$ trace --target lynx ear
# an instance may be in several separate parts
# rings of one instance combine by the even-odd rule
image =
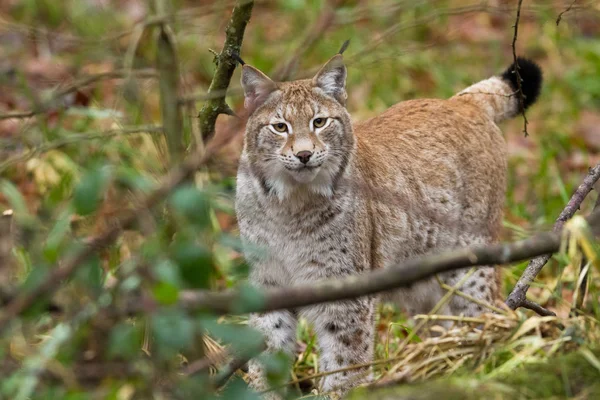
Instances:
[[[268,97],[273,91],[277,90],[277,84],[259,70],[245,63],[243,66],[241,78],[241,84],[243,88],[245,96],[245,100],[244,105],[250,114],[266,101]]]
[[[326,63],[315,76],[312,81],[314,86],[318,87],[324,91],[327,94],[333,97],[344,106],[347,95],[345,90],[346,76],[347,75],[346,68],[343,62],[343,58],[341,54],[337,54]]]

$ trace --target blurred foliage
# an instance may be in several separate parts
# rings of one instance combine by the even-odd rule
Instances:
[[[110,227],[115,216],[135,206],[177,160],[169,160],[166,140],[155,131],[137,132],[127,127],[161,125],[159,90],[156,71],[157,33],[155,3],[141,0],[11,0],[0,3],[0,115],[31,110],[40,112],[29,118],[0,118],[0,210],[12,209],[15,235],[11,266],[3,265],[0,289],[7,293],[30,288],[41,282],[54,267],[98,233]],[[217,317],[201,310],[192,312],[177,305],[184,289],[226,289],[244,283],[248,268],[242,258],[233,209],[235,168],[241,147],[243,126],[232,117],[220,116],[216,136],[233,132],[231,141],[214,160],[152,210],[148,211],[110,247],[87,260],[51,299],[41,299],[21,318],[15,318],[0,338],[0,399],[117,399],[216,398],[210,368],[188,375],[185,368],[224,349],[238,355],[255,354],[262,339],[237,316]],[[512,61],[511,45],[516,1],[465,2],[456,0],[352,0],[336,2],[335,17],[310,46],[297,54],[327,8],[326,2],[312,0],[257,2],[244,41],[242,57],[268,74],[299,55],[294,77],[308,77],[348,39],[348,106],[355,120],[367,118],[402,100],[421,97],[447,97],[470,84],[503,70]],[[517,51],[538,61],[545,71],[545,84],[540,101],[528,112],[530,137],[523,137],[520,118],[504,124],[509,153],[509,181],[503,238],[510,241],[549,227],[589,167],[600,160],[600,10],[596,2],[577,2],[556,25],[556,17],[572,2],[536,1],[524,3]],[[233,2],[169,0],[173,15],[168,22],[173,32],[179,61],[184,133],[181,137],[188,152],[202,146],[196,118],[214,71],[214,58],[209,49],[220,51]],[[529,294],[564,317],[568,315],[579,272],[571,254],[558,254]],[[400,313],[385,304],[378,323],[377,360],[396,352],[415,326]],[[303,378],[319,372],[313,331],[303,321],[299,326],[298,352],[292,371],[292,397],[313,389]],[[265,358],[272,384],[279,385],[290,379],[288,361],[281,354]],[[229,399],[257,399],[237,375],[220,395]],[[595,268],[584,313],[588,319],[598,321],[598,277]],[[237,114],[244,115],[237,70],[226,101]],[[156,304],[137,316],[129,315],[130,300],[142,294],[150,295]],[[498,365],[490,365],[477,375],[477,383],[459,383],[473,391],[485,384]],[[499,365],[505,365],[519,353],[508,344],[495,355]],[[545,393],[531,389],[532,397],[577,395],[565,385]],[[510,289],[526,263],[504,272],[505,287]],[[584,348],[596,348],[592,332],[569,340]],[[260,300],[260,293],[247,289],[238,306]],[[584,377],[598,372],[589,357]],[[377,364],[376,376],[385,375],[390,364]],[[538,347],[535,353],[544,360],[547,348]],[[105,137],[96,133],[112,130],[123,132]],[[503,380],[503,385],[522,385],[514,379]],[[568,382],[569,370],[556,379]],[[209,347],[206,334],[219,342]]]

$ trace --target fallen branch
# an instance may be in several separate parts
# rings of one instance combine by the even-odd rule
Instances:
[[[513,310],[524,305],[526,300],[526,294],[531,284],[535,279],[541,270],[551,257],[550,253],[534,258],[530,262],[505,302]],[[600,163],[591,168],[587,176],[577,189],[557,219],[553,228],[553,232],[557,233],[561,231],[566,221],[572,218],[589,192],[592,190],[594,185],[600,177]]]
[[[209,98],[200,111],[198,116],[200,129],[204,140],[211,138],[214,134],[217,117],[221,114],[235,115],[225,101],[225,94],[230,83],[234,71],[237,65],[237,61],[232,56],[240,53],[243,38],[246,26],[249,21],[254,3],[254,0],[239,0],[233,10],[231,19],[226,28],[226,39],[222,50],[220,54],[216,55],[215,59],[217,67],[207,93]],[[220,93],[220,96],[211,97],[215,93]]]
[[[441,254],[428,255],[409,260],[398,266],[340,279],[322,281],[307,285],[265,289],[260,300],[247,303],[239,290],[232,290],[220,292],[202,291],[188,291],[181,293],[180,304],[187,309],[201,309],[223,314],[245,312],[264,312],[282,309],[290,309],[328,302],[355,298],[409,286],[415,282],[425,279],[440,273],[472,266],[501,265],[520,261],[543,254],[550,254],[559,250],[561,238],[560,231],[542,233],[528,239],[512,243],[472,247],[445,252]],[[139,308],[131,312],[149,311],[155,307],[151,298],[136,302],[131,305]],[[587,220],[596,234],[600,230],[600,211],[592,213]]]

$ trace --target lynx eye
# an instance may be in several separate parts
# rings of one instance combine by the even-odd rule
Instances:
[[[278,132],[282,133],[287,132],[288,129],[287,124],[279,122],[281,123],[278,123],[272,124],[273,128]]]
[[[320,128],[324,126],[327,121],[327,118],[317,118],[313,120],[313,126],[316,128]]]

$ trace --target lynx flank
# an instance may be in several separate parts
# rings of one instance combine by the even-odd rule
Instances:
[[[276,83],[257,69],[245,64],[242,73],[242,84],[249,116],[237,179],[236,209],[247,258],[252,265],[251,282],[261,287],[301,284],[393,266],[410,257],[454,247],[493,242],[498,238],[506,185],[506,145],[497,123],[520,113],[516,79],[512,65],[501,75],[480,81],[447,100],[425,99],[400,102],[377,117],[354,125],[346,108],[346,71],[341,54],[334,56],[312,79]],[[251,316],[251,324],[266,336],[268,351],[294,352],[297,317],[302,316],[314,325],[320,352],[320,370],[327,371],[372,361],[374,345],[374,312],[377,299],[371,297]],[[393,300],[410,314],[429,312],[444,293],[437,281],[430,279],[393,294]],[[479,268],[462,286],[461,290],[480,301],[493,302],[498,294],[498,278],[493,266]],[[369,370],[365,368],[328,375],[319,382],[322,391],[342,394],[351,387],[369,379]],[[539,94],[542,78],[539,66],[525,59],[519,59],[525,108],[531,105]],[[478,305],[455,295],[440,312],[446,314],[472,316],[484,311]],[[251,384],[259,391],[267,388],[260,363],[250,362]],[[440,277],[449,285],[455,285],[467,271],[455,271]]]

